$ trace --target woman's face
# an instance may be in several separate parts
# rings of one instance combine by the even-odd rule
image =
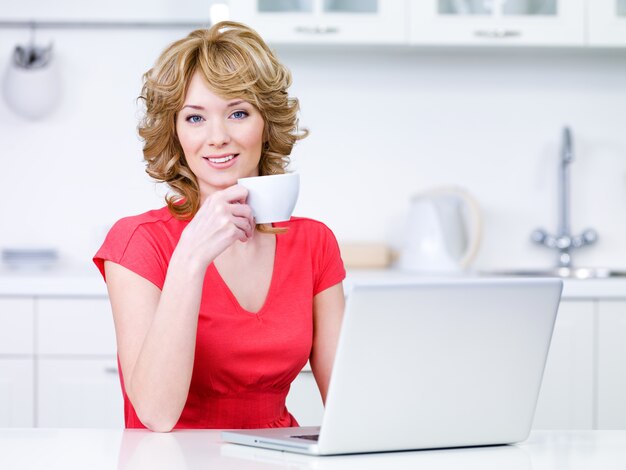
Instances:
[[[260,113],[252,104],[240,99],[223,99],[211,91],[200,74],[196,73],[191,79],[183,106],[176,117],[176,131],[186,159],[199,184],[202,201],[213,192],[236,184],[239,177],[258,176],[259,172],[258,168],[263,144],[264,121]]]

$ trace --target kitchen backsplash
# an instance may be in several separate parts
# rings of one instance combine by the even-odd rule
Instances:
[[[626,266],[626,138],[626,50],[512,50],[429,48],[345,48],[283,47],[277,50],[294,74],[293,94],[301,99],[301,125],[310,129],[311,135],[295,147],[292,167],[301,174],[301,196],[295,214],[324,220],[342,241],[382,242],[400,247],[411,195],[436,186],[462,186],[478,200],[484,217],[483,242],[474,266],[481,268],[550,266],[556,261],[554,252],[531,244],[530,233],[540,226],[554,233],[557,223],[557,170],[561,130],[566,123],[573,131],[575,159],[571,167],[571,219],[574,233],[591,226],[600,234],[597,244],[572,255],[576,265]],[[182,33],[171,31],[58,30],[37,33],[42,43],[52,39],[62,79],[62,101],[52,115],[38,119],[21,119],[0,101],[0,132],[3,192],[0,202],[0,247],[57,247],[65,264],[87,264],[109,226],[121,217],[161,206],[164,189],[151,182],[145,173],[136,129],[141,78],[163,47]],[[29,31],[0,29],[0,67],[6,68],[14,45],[29,40]]]

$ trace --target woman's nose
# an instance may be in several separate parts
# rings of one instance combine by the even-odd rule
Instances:
[[[207,145],[217,147],[222,147],[230,142],[230,136],[227,128],[225,124],[219,120],[211,122],[207,128]]]

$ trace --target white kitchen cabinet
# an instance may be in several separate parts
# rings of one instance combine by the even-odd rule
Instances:
[[[588,0],[587,14],[588,22],[588,44],[591,46],[620,47],[626,46],[626,0]]]
[[[22,277],[3,281],[0,276],[0,426],[123,426],[123,405],[116,365],[114,329],[109,303],[99,278],[93,280],[98,289],[92,288],[82,279],[52,279],[29,286]],[[626,416],[626,325],[623,318],[626,313],[626,281],[568,281],[556,326],[534,424],[534,428],[625,428]],[[303,426],[321,424],[323,408],[313,375],[306,367],[293,384],[287,400],[288,408]],[[385,277],[379,273],[369,275],[374,279],[396,277],[394,272]]]
[[[115,334],[110,304],[107,298],[44,298],[37,301],[36,307],[37,355],[38,361],[37,384],[37,425],[44,427],[123,427],[123,403],[117,370]]]
[[[410,0],[410,44],[433,45],[546,46],[583,46],[585,39],[585,0]]]
[[[0,298],[0,358],[3,355],[32,355],[34,352],[34,302],[32,299],[20,298]]]
[[[598,320],[597,399],[597,416],[596,429],[626,429],[626,300],[607,301],[599,303]]]
[[[12,359],[0,358],[0,427],[31,427],[35,425],[33,404],[34,392],[34,362],[32,358],[16,358]]]
[[[594,359],[594,327],[595,301],[563,300],[560,305],[543,379],[533,425],[533,429],[593,429]]]
[[[46,298],[37,300],[37,322],[38,354],[43,355],[65,354],[72,355],[95,355],[116,356],[116,343],[112,312],[108,298]]]
[[[321,425],[324,408],[317,384],[309,366],[307,365],[292,384],[286,403],[288,409],[301,426],[317,426]]]
[[[68,359],[42,358],[38,365],[37,407],[38,411],[37,427],[83,427],[124,428],[123,402],[115,359],[94,359],[76,358]]]
[[[1,298],[0,303],[0,427],[29,427],[34,425],[33,393],[34,375],[34,303],[32,299],[18,298]]]
[[[247,1],[230,1],[230,17],[234,20],[244,22],[257,30],[265,40],[271,43],[316,44],[330,43],[335,44],[405,44],[408,38],[405,0],[247,0]]]
[[[145,21],[157,21],[172,22],[179,21],[200,23],[209,21],[209,3],[205,0],[187,0],[179,2],[169,1],[139,0],[108,0],[104,2],[85,2],[73,0],[57,0],[53,2],[47,2],[39,0],[22,0],[18,2],[12,2],[10,8],[10,16],[3,12],[7,7],[0,8],[0,20],[45,21],[113,21],[122,22]]]

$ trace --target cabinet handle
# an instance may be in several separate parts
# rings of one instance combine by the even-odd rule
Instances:
[[[107,366],[109,367],[104,367],[104,370],[105,374],[111,374],[118,375],[118,371],[117,367],[111,366]]]
[[[492,30],[478,30],[474,32],[475,37],[488,38],[497,38],[495,39],[504,38],[519,37],[522,35],[521,31],[511,30],[494,29]]]
[[[321,35],[330,34],[336,34],[340,31],[338,27],[328,26],[299,26],[295,28],[296,33],[309,34]]]

